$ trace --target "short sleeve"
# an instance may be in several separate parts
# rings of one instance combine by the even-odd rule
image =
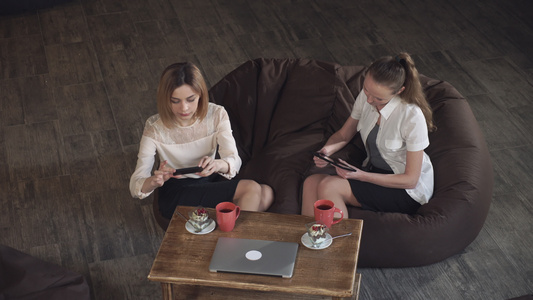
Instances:
[[[425,118],[421,110],[418,106],[414,105],[410,105],[407,112],[407,116],[405,119],[405,123],[402,129],[402,134],[404,137],[406,144],[406,150],[413,152],[423,150],[429,146],[428,130]]]
[[[362,90],[357,97],[354,104],[353,109],[352,107],[351,117],[356,120],[360,120],[361,118],[364,104],[367,100],[367,99],[366,95]]]

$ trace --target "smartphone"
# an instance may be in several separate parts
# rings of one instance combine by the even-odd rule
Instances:
[[[321,153],[317,152],[312,152],[313,155],[333,165],[348,171],[356,172],[357,170],[347,166],[341,164],[343,163],[339,162],[341,161],[335,160]]]
[[[202,167],[198,167],[192,167],[177,169],[176,170],[173,174],[174,175],[180,175],[194,173],[200,172],[204,169]]]

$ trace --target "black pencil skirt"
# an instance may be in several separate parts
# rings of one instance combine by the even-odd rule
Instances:
[[[232,202],[239,180],[221,180],[219,175],[205,177],[196,179],[190,178],[184,178],[180,179],[170,178],[163,186],[159,188],[159,197],[158,202],[160,211],[164,217],[170,219],[178,205],[185,206],[198,206],[214,208],[219,202]]]
[[[410,214],[414,214],[421,205],[409,196],[405,189],[389,188],[366,182],[362,182],[357,180],[348,179],[353,195],[361,205],[363,209],[374,211],[387,212],[397,212]],[[372,167],[367,169],[368,172],[387,174],[392,174],[393,172]]]

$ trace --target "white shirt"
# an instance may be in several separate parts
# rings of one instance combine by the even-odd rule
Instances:
[[[394,97],[382,108],[380,112],[373,106],[368,104],[366,95],[362,90],[356,100],[351,115],[352,118],[359,120],[357,129],[360,133],[365,146],[368,135],[376,123],[381,113],[381,119],[376,141],[377,146],[383,158],[391,168],[395,174],[401,174],[405,172],[406,159],[407,151],[417,151],[424,150],[429,144],[428,132],[425,118],[420,108],[414,104],[408,104],[402,101],[398,94]],[[421,174],[415,189],[406,189],[406,191],[413,199],[421,204],[427,203],[433,194],[434,182],[433,168],[428,155],[424,151]],[[368,158],[364,161],[363,165],[368,164]]]
[[[152,116],[146,121],[144,131],[140,143],[136,168],[130,179],[130,191],[132,196],[143,199],[152,193],[141,193],[142,185],[147,178],[151,177],[151,172],[155,162],[156,152],[161,162],[166,160],[168,166],[174,169],[197,166],[203,156],[215,157],[217,149],[221,159],[227,162],[229,166],[229,172],[222,175],[229,179],[233,178],[238,172],[242,164],[232,132],[228,115],[224,107],[213,103],[209,103],[207,115],[202,121],[198,120],[190,126],[181,127],[177,125],[171,129],[167,128],[163,123],[158,114]],[[188,174],[184,177],[199,178],[196,174]]]

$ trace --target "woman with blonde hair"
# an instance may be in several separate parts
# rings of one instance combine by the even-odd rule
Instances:
[[[157,102],[158,114],[151,116],[146,122],[140,145],[136,168],[130,179],[130,191],[133,197],[144,198],[151,194],[155,189],[159,188],[159,207],[163,216],[170,219],[177,205],[215,207],[219,202],[231,201],[240,206],[242,210],[257,211],[266,211],[273,201],[273,191],[268,185],[260,184],[252,180],[218,180],[219,175],[231,179],[237,174],[242,164],[232,132],[229,117],[224,107],[209,102],[208,90],[201,72],[194,64],[186,62],[169,65],[162,73],[157,92]],[[193,173],[175,174],[176,170],[196,166],[202,169]],[[155,155],[159,156],[160,166],[151,174],[152,168],[155,162]],[[220,158],[216,158],[217,152]]]
[[[422,90],[418,72],[410,55],[406,53],[401,53],[395,57],[383,57],[372,63],[367,70],[362,90],[356,99],[351,115],[340,130],[333,134],[318,152],[327,158],[341,149],[359,132],[365,145],[367,156],[360,169],[340,159],[336,164],[336,175],[318,174],[312,175],[305,180],[303,189],[302,214],[312,216],[314,202],[320,199],[330,199],[344,212],[344,218],[348,217],[347,204],[373,211],[415,213],[420,206],[428,202],[433,192],[433,169],[429,156],[423,151],[429,144],[428,132],[435,130],[431,109]],[[325,167],[329,162],[314,156],[315,164],[319,167]]]

